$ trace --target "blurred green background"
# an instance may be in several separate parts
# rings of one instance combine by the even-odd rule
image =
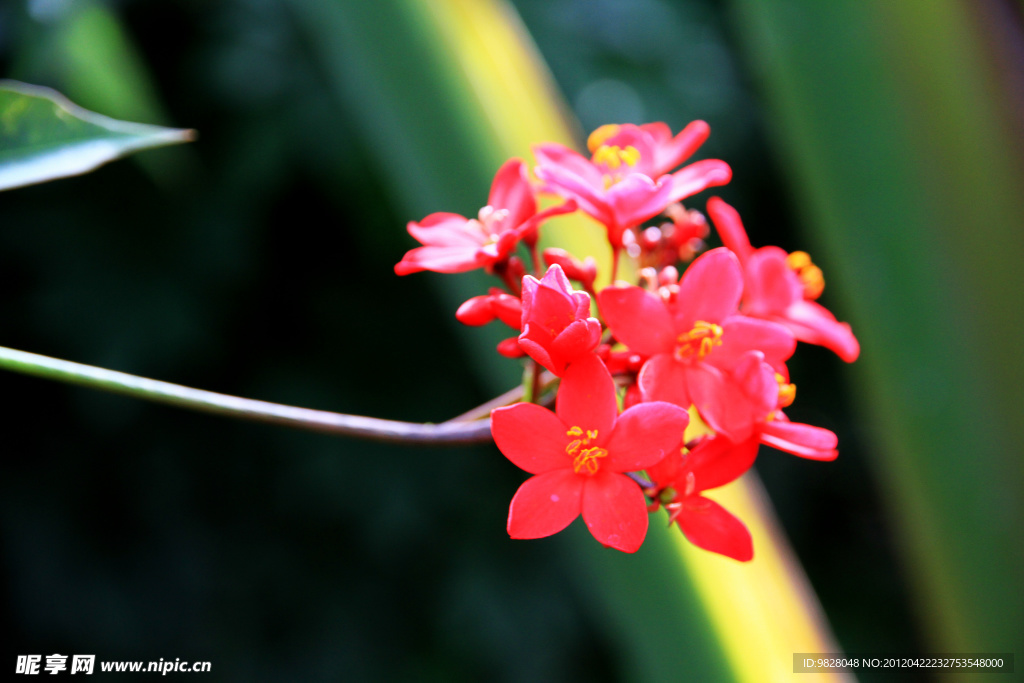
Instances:
[[[809,250],[829,283],[822,301],[855,327],[865,350],[850,368],[820,348],[802,347],[790,367],[800,392],[790,416],[839,433],[840,460],[819,465],[767,450],[756,466],[842,647],[850,653],[1022,652],[1021,511],[1024,378],[1016,342],[1024,332],[1021,12],[1011,0],[909,2],[645,0],[518,0],[515,5],[584,132],[608,122],[708,120],[714,133],[700,155],[728,160],[735,180],[719,193],[741,210],[754,244]],[[458,330],[451,312],[481,281],[423,274],[397,279],[390,268],[412,244],[403,225],[437,209],[472,215],[484,201],[495,164],[461,104],[443,99],[451,85],[429,51],[438,38],[412,0],[164,0],[103,2],[10,1],[0,4],[0,75],[55,87],[83,106],[115,117],[198,129],[200,140],[187,148],[149,152],[82,177],[0,194],[0,284],[4,293],[3,345],[199,387],[297,405],[416,421],[445,420],[512,386],[519,368],[491,352],[499,333]],[[5,449],[0,486],[6,660],[18,654],[95,653],[101,659],[210,659],[216,680],[638,680],[643,669],[722,679],[700,609],[677,617],[692,631],[661,634],[659,664],[640,662],[621,616],[656,614],[655,596],[618,584],[615,600],[601,595],[590,557],[572,533],[527,544],[506,539],[507,504],[523,476],[491,447],[417,450],[359,443],[193,414],[4,373]],[[659,565],[654,549],[634,559]],[[898,680],[934,680],[919,670]]]

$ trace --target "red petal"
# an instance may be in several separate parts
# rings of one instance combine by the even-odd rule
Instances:
[[[562,204],[550,207],[536,214],[520,225],[516,230],[516,235],[526,240],[528,244],[536,242],[536,233],[539,226],[549,218],[559,215],[575,212],[578,208],[575,199],[569,199]]]
[[[648,526],[648,514],[646,508],[646,500],[638,485],[626,476],[610,472],[600,472],[585,481],[582,504],[583,518],[594,538],[604,545],[629,553],[637,551],[644,540]]]
[[[425,270],[443,273],[455,273],[464,272],[481,267],[486,263],[495,260],[489,258],[475,246],[454,246],[448,247],[428,246],[411,249],[395,267],[396,275],[404,275]]]
[[[478,230],[470,229],[470,221],[462,216],[454,213],[438,212],[429,215],[420,222],[411,222],[407,224],[407,230],[412,236],[423,244],[429,246],[479,246],[485,242],[485,236]]]
[[[641,128],[651,133],[659,143],[656,147],[656,167],[660,173],[665,173],[673,169],[695,153],[698,148],[706,141],[710,134],[710,129],[707,123],[698,120],[690,123],[678,134],[673,139],[666,125],[663,131],[654,124],[641,125]],[[667,139],[661,138],[667,134]]]
[[[766,361],[780,372],[785,361],[791,357],[796,347],[796,340],[792,332],[785,326],[769,321],[737,315],[728,317],[722,324],[723,332],[721,339],[722,344],[708,355],[706,361],[723,370],[729,371],[737,365],[742,357],[752,351],[761,351]]]
[[[567,364],[560,358],[556,360],[549,352],[550,342],[550,336],[545,332],[528,323],[518,339],[519,347],[529,356],[555,375],[561,377],[564,373]]]
[[[695,364],[687,369],[687,385],[694,403],[703,418],[716,431],[736,443],[750,438],[756,425],[763,421],[776,407],[778,395],[778,386],[773,368],[760,360],[760,352],[751,352],[739,364],[733,373],[724,374],[709,364]]]
[[[598,187],[603,184],[603,176],[600,170],[588,159],[576,152],[558,143],[546,143],[534,146],[532,150],[540,166],[545,169],[559,169],[577,176],[585,182],[592,186]]]
[[[553,337],[575,320],[575,313],[576,305],[575,301],[568,293],[551,286],[544,281],[540,281],[537,286],[524,289],[523,304],[523,315],[524,321],[533,323],[541,326]],[[530,275],[523,278],[524,288],[533,279]],[[549,272],[557,270],[558,275],[565,279],[560,268],[553,266]],[[567,286],[569,281],[565,280]]]
[[[856,360],[860,352],[859,343],[848,324],[838,322],[830,312],[819,304],[809,301],[799,301],[786,310],[786,322],[799,340],[823,346],[833,351],[843,360],[849,363]]]
[[[673,350],[676,336],[675,328],[668,309],[658,296],[639,287],[607,287],[598,293],[599,308],[602,316],[617,339],[635,352],[645,356],[651,356],[661,353],[668,353]]]
[[[595,349],[600,342],[601,334],[601,325],[594,317],[581,320],[576,320],[555,337],[551,344],[551,352],[555,358],[563,360],[566,364],[574,362]]]
[[[687,376],[684,364],[676,361],[671,354],[659,354],[648,360],[642,367],[638,376],[638,384],[645,401],[665,401],[684,408],[689,408],[692,401],[687,384]]]
[[[614,427],[618,410],[614,380],[602,361],[597,356],[592,354],[569,366],[564,375],[558,390],[556,402],[556,413],[566,427],[578,426],[585,430],[597,430],[599,434],[594,445],[601,446],[608,440]]]
[[[702,491],[719,487],[734,481],[749,469],[755,461],[759,445],[757,435],[739,443],[734,443],[720,436],[705,440],[684,458],[685,467],[694,474],[696,491]]]
[[[739,214],[733,207],[717,197],[713,197],[708,200],[707,210],[724,245],[736,254],[740,261],[744,262],[753,251]]]
[[[731,169],[728,164],[720,160],[711,159],[695,162],[672,174],[672,192],[670,198],[670,202],[678,202],[699,192],[709,187],[725,185],[731,180],[732,174]]]
[[[772,420],[763,426],[760,440],[767,445],[790,453],[798,456],[816,460],[829,461],[834,460],[838,454],[835,449],[838,443],[838,438],[831,430],[807,424],[776,420]]]
[[[803,287],[794,271],[786,263],[787,253],[780,248],[770,246],[759,249],[753,253],[744,265],[746,270],[746,291],[744,299],[744,312],[756,316],[782,315],[792,303],[803,300]]]
[[[700,320],[712,323],[718,323],[728,316],[736,313],[743,291],[743,275],[737,257],[727,249],[720,247],[707,252],[696,259],[685,272],[680,282],[674,314],[676,329],[684,333],[693,328],[695,321]]]
[[[680,529],[689,541],[701,548],[742,561],[748,561],[753,558],[753,547],[750,533],[743,523],[717,503],[704,497],[697,496],[683,502],[683,511],[677,519]]]
[[[531,539],[549,536],[564,529],[580,514],[582,492],[586,477],[574,473],[571,468],[548,472],[532,477],[522,484],[511,501],[507,525],[508,534],[514,539]]]
[[[488,204],[495,209],[505,209],[509,211],[509,216],[503,225],[515,228],[523,223],[537,212],[536,202],[533,189],[528,180],[525,164],[521,159],[515,158],[509,160],[499,169],[494,178],[490,191]]]
[[[546,183],[545,190],[573,200],[577,203],[579,208],[596,220],[607,226],[614,223],[614,219],[611,208],[604,197],[603,182],[599,177],[595,184],[589,183],[584,179],[577,175],[556,167],[539,166],[534,170],[537,177]]]
[[[637,405],[620,414],[606,448],[609,453],[606,466],[609,470],[622,472],[645,469],[658,463],[668,454],[680,450],[683,434],[689,420],[687,411],[675,405],[663,402],[650,402]]]
[[[670,199],[673,187],[669,176],[663,176],[656,181],[640,173],[632,173],[619,182],[611,186],[606,192],[606,201],[610,205],[617,224],[623,227],[634,226],[662,212],[672,200]]]
[[[565,450],[570,440],[566,433],[566,427],[552,412],[535,404],[518,403],[510,406],[495,409],[492,413],[492,435],[498,448],[513,464],[530,473],[537,474],[561,468],[571,468],[572,459]]]

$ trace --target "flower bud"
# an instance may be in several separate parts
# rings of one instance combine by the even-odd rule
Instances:
[[[556,264],[560,266],[568,278],[579,282],[586,288],[592,288],[597,272],[596,262],[589,256],[582,262],[565,250],[557,248],[548,248],[543,251],[543,260],[549,267]]]
[[[562,376],[569,364],[592,352],[600,341],[602,326],[598,320],[590,316],[590,298],[587,293],[573,290],[568,279],[560,266],[556,264],[551,266],[541,281],[528,275],[523,278],[522,317],[522,333],[519,338],[519,344],[528,355],[557,376]]]
[[[471,298],[463,303],[456,312],[456,317],[461,323],[471,326],[482,326],[494,320],[496,316],[492,309],[491,298],[489,295],[479,295]]]
[[[496,347],[499,354],[508,358],[519,358],[525,355],[523,351],[520,347],[516,337],[510,337],[499,342]]]

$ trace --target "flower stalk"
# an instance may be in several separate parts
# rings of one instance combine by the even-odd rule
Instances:
[[[490,419],[448,421],[443,423],[413,423],[331,412],[250,399],[198,389],[8,348],[0,346],[0,368],[20,373],[222,416],[280,425],[333,435],[409,445],[465,445],[491,442]],[[516,400],[517,396],[507,396],[510,402]]]

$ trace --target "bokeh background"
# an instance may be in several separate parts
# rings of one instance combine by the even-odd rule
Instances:
[[[837,431],[841,458],[821,465],[766,450],[756,467],[841,648],[856,653],[1011,652],[1024,656],[1021,520],[1024,371],[1017,346],[1024,331],[1024,185],[1021,5],[1011,0],[850,1],[780,0],[518,0],[507,7],[483,0],[122,0],[6,0],[0,4],[0,75],[57,88],[83,106],[119,118],[198,129],[199,141],[185,148],[148,152],[88,175],[0,194],[2,345],[228,393],[312,407],[416,421],[443,421],[514,385],[521,368],[491,351],[501,332],[459,329],[452,315],[457,302],[480,291],[480,277],[394,276],[391,267],[413,243],[403,224],[436,210],[474,214],[501,159],[493,119],[481,121],[472,97],[515,67],[496,63],[466,77],[446,51],[483,7],[497,7],[549,66],[557,89],[532,94],[561,108],[577,136],[603,123],[708,120],[713,135],[700,154],[729,161],[735,180],[719,193],[741,210],[754,244],[808,250],[826,274],[824,302],[859,333],[864,356],[850,368],[820,348],[802,347],[790,367],[800,393],[790,415]],[[209,417],[6,373],[0,376],[5,440],[0,505],[5,660],[20,654],[80,653],[111,659],[212,660],[211,680],[736,680],[736,670],[682,564],[654,548],[612,559],[577,529],[542,542],[511,542],[504,531],[507,502],[524,476],[492,447],[417,449],[368,444]],[[937,680],[941,676],[917,671],[898,680]]]

